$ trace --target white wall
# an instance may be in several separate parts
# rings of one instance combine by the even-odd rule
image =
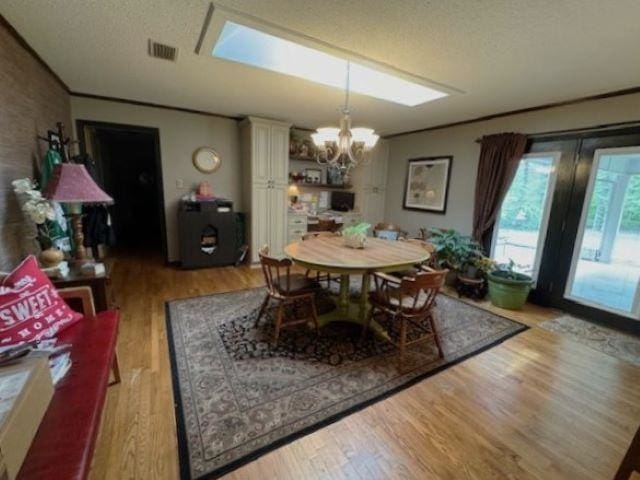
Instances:
[[[504,132],[518,132],[528,134],[568,129],[591,127],[605,124],[629,121],[640,121],[640,94],[634,94],[505,117],[454,127],[396,137],[389,139],[390,147],[385,220],[400,224],[412,234],[417,234],[419,227],[454,228],[471,234],[476,175],[480,146],[474,140],[485,135]],[[444,215],[403,210],[402,206],[408,159],[438,155],[452,155],[453,159],[447,211]]]
[[[178,199],[201,181],[206,180],[211,184],[214,195],[227,198],[233,201],[235,211],[242,211],[241,180],[241,162],[239,146],[239,132],[238,123],[234,120],[156,108],[71,96],[71,109],[74,125],[76,119],[100,121],[158,128],[160,132],[160,144],[163,175],[168,254],[170,262],[179,260],[179,252],[177,218]],[[192,153],[201,146],[213,147],[221,155],[222,163],[219,171],[209,175],[202,174],[192,166]],[[176,179],[184,180],[184,188],[179,190],[176,186]]]

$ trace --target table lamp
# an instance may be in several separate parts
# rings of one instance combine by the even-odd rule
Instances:
[[[298,200],[298,196],[300,195],[300,191],[298,187],[293,184],[288,187],[288,189],[287,193],[292,206],[296,204]]]
[[[82,226],[82,204],[92,203],[97,204],[114,204],[113,198],[104,192],[94,181],[83,164],[61,163],[54,168],[52,175],[43,193],[44,197],[62,204],[67,204],[74,234],[74,242],[75,246],[74,257],[80,264],[87,260],[86,251],[83,244],[84,238]]]

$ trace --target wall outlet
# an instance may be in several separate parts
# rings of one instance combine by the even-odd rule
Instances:
[[[176,183],[175,181],[176,187],[178,189],[184,189],[184,180],[182,179],[176,179]]]

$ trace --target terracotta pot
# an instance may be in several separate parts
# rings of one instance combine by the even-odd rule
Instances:
[[[61,250],[52,247],[42,251],[39,256],[41,264],[45,267],[48,268],[54,267],[60,264],[64,258],[64,254]]]

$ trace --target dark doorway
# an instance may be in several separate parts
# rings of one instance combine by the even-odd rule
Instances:
[[[116,249],[149,253],[162,253],[166,260],[166,245],[163,188],[158,129],[128,125],[78,120],[77,127],[82,153],[88,153],[95,161],[97,179],[106,191],[113,196],[115,203],[110,209],[112,224],[116,240]]]

